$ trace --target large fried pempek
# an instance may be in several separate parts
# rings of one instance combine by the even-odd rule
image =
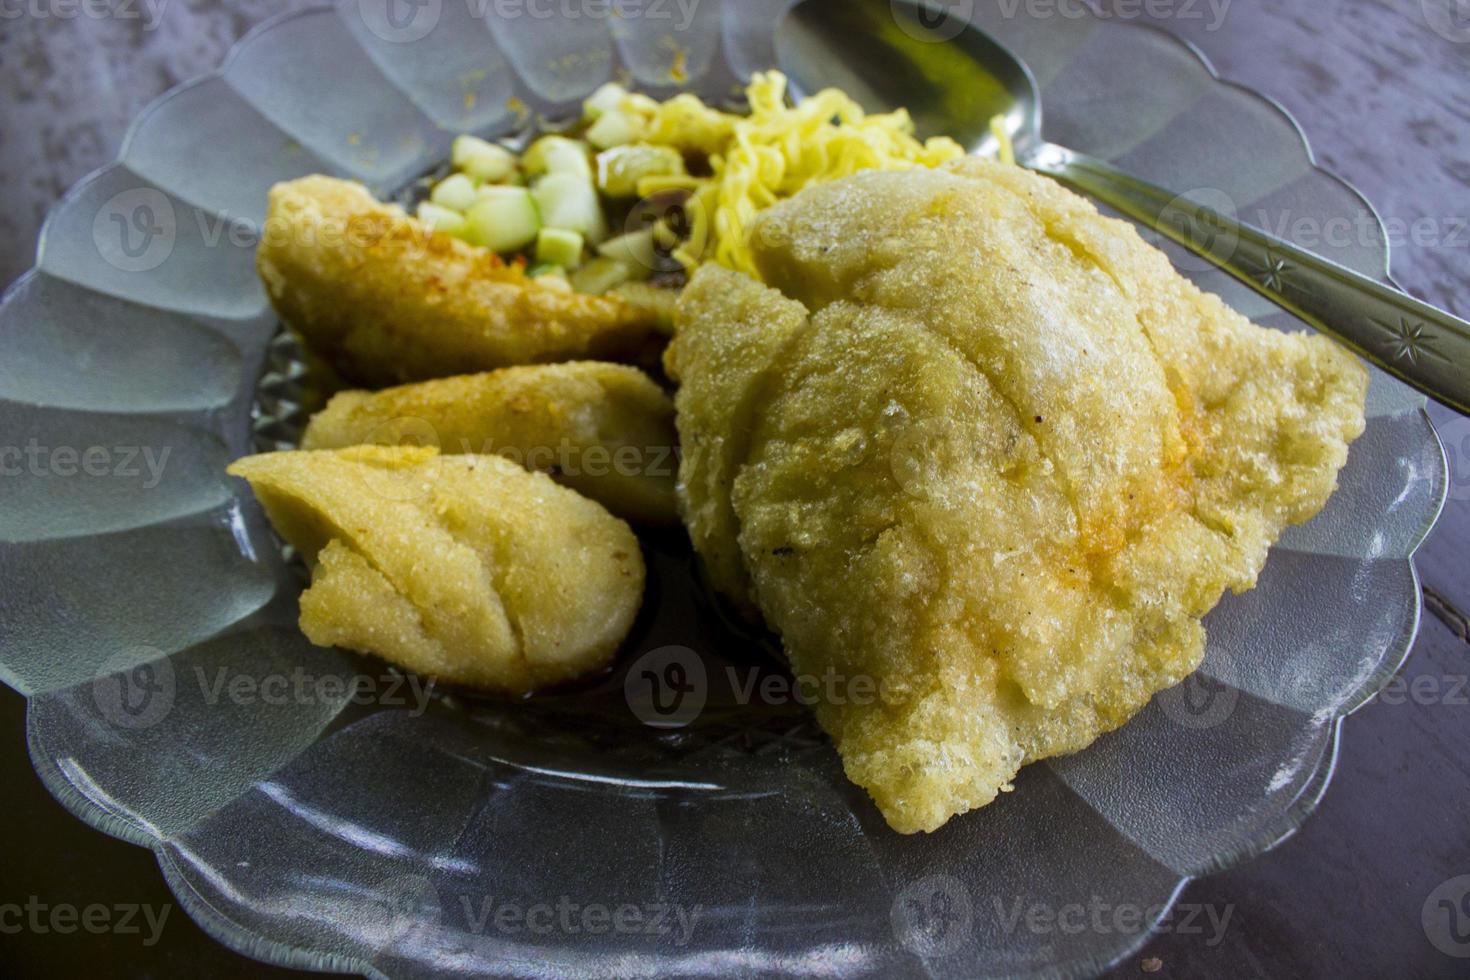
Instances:
[[[1127,224],[1102,217],[1083,198],[1015,167],[968,159],[935,171],[869,173],[808,190],[762,216],[751,241],[765,284],[719,268],[702,269],[685,294],[668,366],[683,384],[676,401],[686,457],[680,483],[685,519],[719,586],[778,630],[798,674],[837,677],[816,708],[852,779],[867,789],[896,831],[933,831],[955,815],[991,802],[1026,762],[1081,749],[1198,667],[1205,647],[1201,618],[1230,590],[1250,589],[1283,527],[1312,518],[1333,491],[1351,441],[1363,431],[1367,372],[1326,338],[1260,329],[1184,279]]]

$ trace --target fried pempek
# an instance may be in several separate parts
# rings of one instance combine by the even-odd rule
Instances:
[[[1363,431],[1367,372],[1325,338],[1258,328],[1183,278],[1127,224],[1102,217],[1086,200],[1016,167],[969,159],[932,171],[869,173],[808,190],[757,221],[751,239],[764,284],[721,268],[702,269],[685,294],[668,366],[683,384],[676,401],[685,453],[680,505],[717,585],[780,632],[796,673],[846,680],[816,707],[853,780],[867,789],[896,831],[933,831],[955,815],[992,802],[1024,763],[1081,749],[1199,667],[1206,639],[1200,621],[1226,591],[1250,589],[1283,527],[1315,516],[1334,489],[1351,441]]]

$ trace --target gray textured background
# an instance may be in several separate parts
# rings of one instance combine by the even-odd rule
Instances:
[[[1452,693],[1470,670],[1470,560],[1470,421],[1434,407],[1453,467],[1450,510],[1420,556],[1428,603],[1423,633],[1404,674],[1437,694],[1379,699],[1345,725],[1339,774],[1319,812],[1294,839],[1243,868],[1190,884],[1182,900],[1232,910],[1224,941],[1210,945],[1205,934],[1163,934],[1116,975],[1246,977],[1467,976],[1470,963],[1435,949],[1421,924],[1421,911],[1436,885],[1470,871],[1470,702]],[[1224,74],[1278,99],[1302,124],[1322,164],[1356,184],[1379,209],[1394,238],[1393,272],[1407,290],[1465,316],[1470,315],[1470,0],[1215,0],[1218,22],[1207,0],[1115,0],[1107,6],[1120,17],[1154,21],[1196,43]],[[261,19],[304,3],[104,0],[132,16],[35,16],[29,9],[59,10],[55,0],[0,0],[0,221],[0,283],[8,284],[31,264],[36,233],[47,208],[79,177],[114,158],[129,120],[148,102],[174,84],[215,68],[230,44]],[[67,822],[36,785],[22,754],[19,699],[0,697],[0,764],[18,802],[0,808],[0,832],[10,843],[0,862],[0,901],[24,900],[23,889],[83,904],[98,896],[162,895],[147,855]],[[249,974],[256,969],[175,920],[161,945],[150,950],[115,938],[95,946],[62,937],[0,937],[0,972],[22,972],[70,956],[107,957],[108,973]],[[12,843],[38,839],[35,849]],[[1462,923],[1470,936],[1470,906]]]

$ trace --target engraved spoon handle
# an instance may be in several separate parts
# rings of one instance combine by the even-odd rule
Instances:
[[[1105,162],[1052,144],[1042,144],[1020,162],[1145,224],[1206,259],[1288,311],[1344,343],[1366,359],[1421,392],[1470,415],[1470,323],[1288,242],[1131,176]]]

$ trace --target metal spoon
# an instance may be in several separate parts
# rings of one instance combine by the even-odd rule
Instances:
[[[908,107],[922,135],[948,134],[974,152],[993,153],[998,143],[988,128],[991,117],[1002,116],[1019,164],[1055,179],[1152,228],[1213,263],[1285,309],[1344,343],[1368,360],[1423,393],[1465,413],[1470,413],[1470,324],[1334,262],[1120,171],[1106,162],[1042,140],[1039,88],[1028,67],[1006,48],[973,25],[946,21],[951,15],[910,0],[804,0],[789,11],[777,34],[777,59],[798,94],[836,85],[872,108]],[[955,35],[944,43],[934,43],[935,24],[945,25],[940,37]]]

